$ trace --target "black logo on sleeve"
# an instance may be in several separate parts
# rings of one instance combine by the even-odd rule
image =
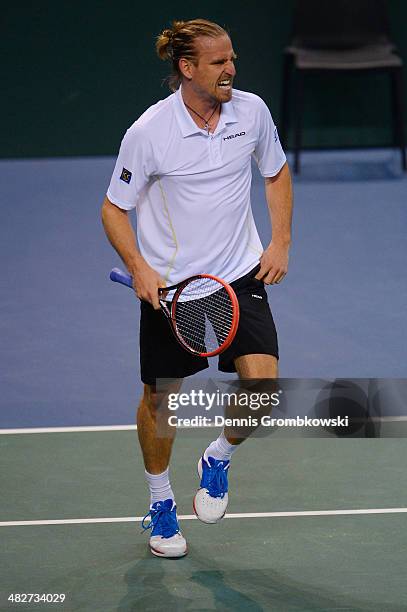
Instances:
[[[128,184],[130,184],[130,183],[132,176],[132,172],[123,167],[120,179]]]

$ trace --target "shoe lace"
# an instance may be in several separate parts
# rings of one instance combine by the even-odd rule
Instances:
[[[153,533],[158,524],[161,532],[160,535],[164,538],[169,538],[180,532],[177,520],[174,512],[170,509],[162,507],[159,503],[156,508],[150,508],[150,511],[145,516],[142,521],[142,526],[143,532],[151,528]],[[150,522],[145,526],[145,522],[148,518],[150,516]]]
[[[213,466],[208,471],[208,476],[207,480],[204,485],[208,492],[211,497],[219,498],[223,498],[228,488],[227,473],[227,469],[221,461]]]

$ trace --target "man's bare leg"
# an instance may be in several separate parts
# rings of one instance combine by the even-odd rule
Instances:
[[[169,392],[178,390],[182,381],[175,381],[164,390],[159,390],[155,387],[145,384],[144,393],[137,414],[137,426],[138,436],[143,455],[145,467],[145,474],[150,490],[151,497],[150,522],[143,527],[152,530],[149,543],[151,552],[156,556],[167,557],[183,557],[187,552],[187,546],[186,541],[179,529],[176,513],[176,506],[169,479],[169,465],[173,443],[175,436],[175,427],[171,427],[168,423],[169,412],[166,398]]]
[[[165,395],[174,390],[173,385],[167,389],[158,391],[155,386],[144,385],[144,393],[139,406],[137,414],[137,428],[138,436],[143,455],[145,468],[150,474],[159,474],[166,470],[169,464],[171,453],[176,431],[176,428],[168,425],[168,418],[170,413],[168,412],[165,400]],[[175,391],[180,387],[181,380],[174,383]]]
[[[200,487],[194,498],[193,505],[195,513],[200,520],[206,523],[215,523],[222,519],[226,511],[228,500],[227,472],[229,468],[231,456],[241,442],[249,436],[256,427],[234,428],[226,427],[217,440],[213,441],[205,451],[198,464],[198,471],[201,478]],[[235,365],[240,379],[276,379],[278,374],[278,363],[276,358],[270,355],[258,354],[253,354],[240,357],[235,360]],[[233,411],[241,415],[241,408],[231,406],[226,409],[226,417],[233,416]]]
[[[246,355],[236,358],[234,363],[240,379],[245,379],[256,378],[260,379],[265,378],[278,378],[278,361],[276,357],[266,354],[252,354],[250,355]]]
[[[271,355],[263,354],[253,354],[241,356],[234,360],[235,366],[240,379],[276,379],[278,376],[278,362],[277,358]],[[229,427],[225,427],[224,432],[225,437],[229,444],[238,445],[242,443],[247,436],[238,435],[239,437],[234,436],[233,429]]]

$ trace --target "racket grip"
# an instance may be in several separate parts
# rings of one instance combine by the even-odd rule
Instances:
[[[132,277],[128,274],[123,272],[121,269],[117,268],[113,268],[110,273],[110,278],[112,281],[120,283],[132,289],[133,287],[133,281]]]

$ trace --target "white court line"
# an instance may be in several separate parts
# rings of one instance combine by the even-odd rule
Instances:
[[[355,515],[392,514],[407,513],[407,508],[379,508],[377,509],[353,509],[333,510],[311,511],[273,512],[247,513],[226,514],[224,519],[264,518],[283,517],[322,516]],[[140,522],[145,517],[139,516],[137,517],[118,517],[71,519],[47,520],[21,521],[12,521],[0,522],[0,527],[28,526],[75,524],[119,523],[134,522]],[[198,518],[194,515],[179,515],[178,520],[195,520]]]
[[[137,430],[137,425],[109,425],[107,426],[81,426],[59,427],[49,427],[27,428],[0,429],[0,435],[17,434],[26,434],[49,433],[60,433],[83,432],[117,431]]]
[[[87,432],[122,431],[137,430],[137,425],[112,425],[110,426],[80,426],[60,427],[26,428],[4,429],[0,429],[0,435],[10,435],[48,433],[66,433]],[[199,429],[202,427],[191,427],[178,424],[177,429]],[[215,427],[213,424],[204,427]]]
[[[10,428],[0,429],[0,435],[23,434],[52,433],[98,432],[107,431],[120,431],[137,430],[137,425],[107,425],[105,426],[80,426],[58,427],[45,427],[23,428]],[[374,422],[381,422],[385,423],[390,422],[407,422],[407,416],[388,416],[386,417],[372,417],[368,420]],[[203,429],[199,426],[196,427],[178,426],[177,429]],[[359,419],[359,421],[363,421],[363,419]]]

